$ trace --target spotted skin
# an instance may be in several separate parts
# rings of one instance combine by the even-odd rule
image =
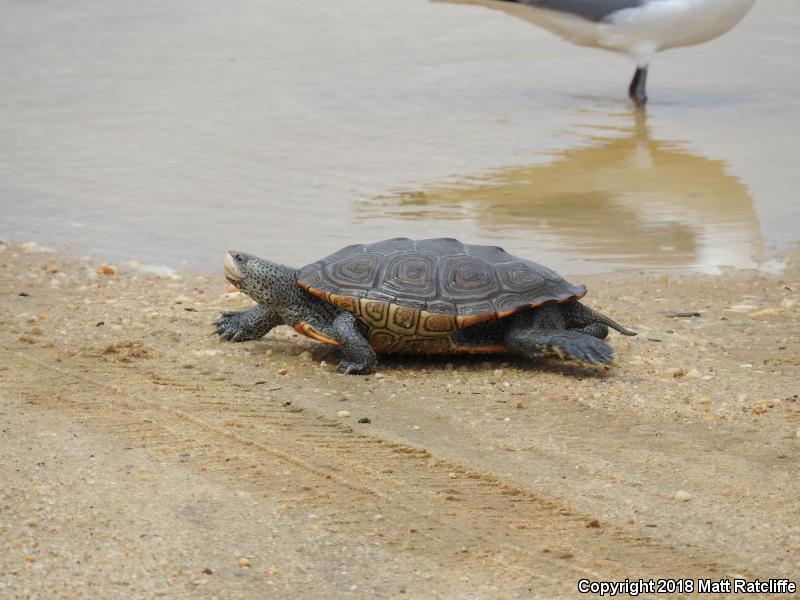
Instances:
[[[223,339],[234,342],[257,339],[279,324],[287,324],[304,335],[339,348],[343,357],[337,369],[343,373],[362,374],[374,371],[378,353],[434,354],[512,352],[532,358],[546,356],[568,357],[592,363],[610,363],[614,352],[604,341],[610,327],[626,335],[636,335],[615,322],[580,303],[576,296],[585,294],[585,288],[569,284],[552,272],[533,263],[517,263],[499,248],[463,245],[451,239],[417,241],[409,250],[409,240],[398,238],[370,246],[349,247],[302,270],[277,264],[241,252],[230,252],[226,260],[226,273],[229,281],[258,303],[247,311],[224,313],[216,323],[216,332]],[[421,252],[449,253],[459,246],[469,250],[471,258],[500,260],[508,269],[499,269],[487,279],[468,262],[465,273],[453,275],[482,290],[488,280],[504,289],[518,285],[520,289],[491,296],[484,301],[491,310],[487,313],[473,313],[481,294],[464,296],[464,305],[451,295],[427,297],[426,277],[439,277],[440,264],[435,261],[417,263],[415,253]],[[333,288],[329,291],[312,287],[300,277],[312,267],[318,272],[330,261],[347,264],[347,269],[337,269],[336,276],[344,278],[351,287],[349,293]],[[385,274],[402,273],[416,285],[421,296],[403,300],[388,301],[390,284],[402,292],[401,280],[388,281]],[[352,291],[361,277],[388,284],[360,296]],[[354,247],[359,255],[373,253],[378,257],[347,263]],[[380,261],[381,251],[393,251],[394,261],[387,267]],[[538,275],[524,274],[509,275],[509,270],[542,269]],[[518,294],[515,300],[502,299],[505,293]],[[528,280],[534,291],[524,289],[523,280]],[[529,300],[546,298],[549,290],[550,298],[534,304]],[[455,269],[450,260],[445,262],[446,268]],[[466,314],[459,313],[460,306],[467,306]]]
[[[281,318],[275,311],[257,303],[253,308],[246,311],[225,312],[214,324],[216,328],[216,332],[222,339],[234,342],[246,341],[259,339],[265,335],[273,328],[283,323]]]

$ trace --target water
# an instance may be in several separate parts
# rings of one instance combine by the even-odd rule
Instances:
[[[735,31],[709,44],[658,55],[651,71],[647,119],[627,106],[626,90],[633,68],[627,58],[571,45],[519,19],[480,7],[420,0],[346,0],[311,2],[176,0],[172,2],[76,0],[71,2],[0,0],[0,237],[75,245],[77,252],[218,270],[224,250],[236,248],[299,266],[347,244],[403,235],[412,237],[455,236],[472,243],[494,243],[570,274],[625,268],[714,272],[722,265],[748,267],[797,239],[796,157],[800,148],[800,21],[793,0],[763,0]]]

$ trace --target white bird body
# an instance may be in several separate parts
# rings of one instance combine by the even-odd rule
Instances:
[[[639,74],[640,81],[632,81],[631,94],[637,103],[644,104],[644,80],[648,66],[656,52],[672,48],[695,45],[709,41],[727,32],[740,22],[755,4],[756,0],[454,0],[459,3],[479,4],[518,16],[550,31],[578,45],[601,48],[630,55],[644,73]],[[634,98],[634,88],[639,88],[640,97]]]

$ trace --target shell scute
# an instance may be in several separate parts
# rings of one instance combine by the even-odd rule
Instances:
[[[375,328],[381,328],[385,326],[389,311],[390,304],[384,302],[361,298],[359,301],[360,317],[366,321],[371,326]]]
[[[435,275],[437,268],[437,258],[421,253],[410,254],[406,252],[398,252],[386,256],[378,277],[377,287],[398,296],[411,297],[423,300],[437,298],[438,292]]]

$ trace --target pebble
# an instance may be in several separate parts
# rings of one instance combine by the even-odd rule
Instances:
[[[192,299],[187,296],[183,295],[182,295],[175,297],[174,302],[176,304],[181,304],[188,303],[192,302]]]
[[[707,405],[711,403],[711,400],[707,397],[702,397],[698,399],[698,403],[702,405]]]
[[[182,278],[170,267],[159,265],[151,265],[143,264],[139,261],[134,260],[127,262],[130,266],[141,272],[154,275],[160,278],[178,280]]]
[[[206,350],[192,350],[192,354],[198,357],[207,356],[216,356],[222,352],[219,350],[208,349]]]
[[[284,368],[282,368],[277,371],[277,373],[280,375],[285,375],[288,373],[288,369]]]
[[[701,374],[697,369],[693,368],[687,373],[687,377],[694,378],[701,378]]]
[[[358,419],[358,423],[365,424],[371,423],[371,419],[367,417],[363,417]]]
[[[250,568],[251,564],[250,560],[244,557],[243,557],[238,560],[239,567],[244,568]]]
[[[113,275],[117,274],[117,269],[115,266],[106,264],[105,263],[100,265],[100,266],[97,270],[97,274],[108,275]]]
[[[25,243],[21,244],[21,248],[28,253],[52,253],[56,251],[52,248],[43,246],[33,241],[30,241]]]
[[[745,313],[754,311],[758,309],[758,307],[754,305],[748,304],[736,304],[738,305],[733,305],[728,308],[727,311],[732,312]]]
[[[684,376],[685,372],[683,368],[671,368],[667,369],[667,374],[671,375],[674,378],[679,378]]]
[[[595,518],[588,520],[585,527],[589,528],[600,528],[601,525],[599,519]]]
[[[675,500],[681,502],[686,502],[692,499],[694,497],[688,492],[683,490],[679,490],[675,492],[674,497]]]
[[[341,410],[336,413],[336,416],[341,418],[348,417],[350,416],[350,412],[346,410]]]

